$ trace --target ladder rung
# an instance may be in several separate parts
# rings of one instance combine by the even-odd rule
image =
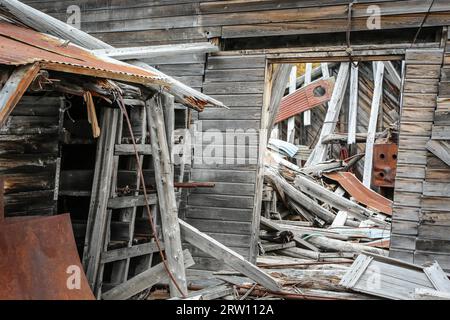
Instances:
[[[115,155],[134,155],[135,153],[135,149],[133,144],[118,144],[116,145],[115,146]],[[151,145],[143,144],[136,144],[136,148],[139,154],[142,155],[150,155],[152,154],[151,149]]]
[[[130,247],[112,250],[111,251],[103,252],[101,259],[102,263],[107,263],[126,259],[149,254],[159,251],[155,242],[146,243]]]
[[[144,206],[145,204],[145,200],[144,195],[140,195],[138,196],[134,196],[118,197],[109,199],[108,204],[108,209],[119,209],[130,208],[140,206]],[[157,203],[157,198],[156,194],[148,194],[147,197],[150,205],[153,205]]]

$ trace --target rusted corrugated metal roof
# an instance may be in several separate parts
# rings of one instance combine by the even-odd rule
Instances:
[[[378,211],[390,216],[392,215],[392,201],[384,197],[370,189],[364,186],[358,178],[353,174],[349,172],[334,172],[332,173],[327,173],[324,175],[328,178],[338,182],[356,201],[366,205],[370,208],[378,210]]]
[[[328,78],[330,79],[316,81],[305,87],[298,90],[282,99],[275,122],[278,123],[322,104],[328,102],[331,98],[334,86],[334,78]]]
[[[170,86],[170,83],[160,76],[150,71],[114,60],[97,56],[85,49],[57,38],[26,28],[4,22],[0,22],[0,64],[13,65],[24,65],[38,62],[41,63],[41,68],[46,69],[86,75],[115,80],[144,84],[158,84]]]

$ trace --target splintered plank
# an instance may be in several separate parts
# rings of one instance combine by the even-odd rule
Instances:
[[[0,127],[2,127],[6,120],[25,92],[39,71],[39,66],[36,62],[36,64],[27,65],[18,67],[14,70],[9,78],[1,90],[0,95]]]
[[[143,272],[123,283],[119,285],[108,291],[102,295],[102,299],[107,300],[125,300],[149,288],[158,283],[162,280],[167,276],[167,272],[163,263],[159,263],[159,264]],[[188,250],[183,250],[184,263],[184,267],[189,268],[195,264]]]
[[[222,244],[206,234],[201,232],[187,223],[180,219],[179,222],[183,239],[213,257],[245,275],[266,288],[272,291],[280,291],[280,287],[276,280],[260,269],[246,260],[240,255]]]

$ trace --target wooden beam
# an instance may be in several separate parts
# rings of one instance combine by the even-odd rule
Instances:
[[[330,99],[329,105],[322,129],[320,137],[318,142],[313,152],[307,162],[305,166],[309,166],[317,164],[324,161],[326,158],[328,147],[322,143],[322,139],[327,136],[333,133],[336,127],[340,111],[345,94],[349,76],[349,64],[350,63],[346,62],[341,63],[339,71],[331,100]]]
[[[166,45],[148,46],[123,48],[101,49],[93,50],[94,53],[100,55],[105,56],[119,60],[144,59],[149,59],[159,57],[170,57],[185,54],[204,54],[219,51],[219,47],[209,42],[201,42],[199,43],[173,44]]]
[[[128,299],[137,294],[149,288],[165,279],[168,275],[163,263],[160,263],[155,266],[141,273],[121,284],[108,291],[102,295],[102,300],[124,300]],[[191,255],[188,250],[184,250],[183,253],[184,268],[188,268],[194,265],[195,263]]]
[[[246,260],[240,255],[206,234],[201,232],[197,229],[180,219],[179,219],[182,235],[184,240],[194,246],[218,260],[224,263],[243,274],[257,283],[272,291],[281,291],[280,286],[275,279],[260,269]]]
[[[351,66],[350,89],[349,115],[348,132],[348,143],[349,145],[357,143],[356,142],[357,118],[358,105],[359,91],[359,79],[358,74],[360,69],[352,63]]]
[[[22,97],[23,95],[38,73],[40,69],[39,64],[35,63],[36,64],[31,64],[17,67],[13,72],[3,87],[0,92],[0,129],[4,125],[8,117]]]
[[[372,172],[373,166],[373,149],[374,145],[380,106],[382,97],[383,90],[384,62],[377,62],[376,68],[376,72],[374,78],[375,83],[374,86],[373,100],[372,101],[370,118],[368,128],[368,136],[366,144],[366,148],[363,179],[363,183],[367,188],[371,187]]]
[[[169,152],[163,112],[163,98],[161,94],[157,94],[147,102],[147,113],[150,136],[152,148],[152,155],[155,173],[155,181],[157,189],[162,228],[168,265],[178,285],[178,288],[171,280],[169,283],[171,297],[178,296],[187,295],[187,286],[183,258],[180,234],[180,228],[178,222],[178,211],[174,186],[172,164]]]

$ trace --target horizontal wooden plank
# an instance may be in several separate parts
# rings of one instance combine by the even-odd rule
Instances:
[[[450,252],[450,239],[440,240],[432,239],[434,240],[426,239],[419,239],[421,238],[417,239],[416,246],[417,250],[424,251],[439,252],[446,253]]]
[[[416,49],[412,49],[406,51],[405,59],[407,64],[411,64],[428,65],[430,64],[441,65],[443,60],[443,49],[420,49],[414,50]]]
[[[418,236],[422,239],[432,239],[449,241],[450,227],[450,226],[430,225],[420,225],[418,228]]]
[[[236,196],[212,194],[191,194],[188,199],[188,205],[197,206],[210,207],[212,211],[214,207],[219,207],[242,208],[246,209],[249,208],[253,208],[253,197],[247,196]]]
[[[214,219],[212,220],[188,218],[184,220],[191,225],[197,228],[203,232],[211,233],[241,234],[245,235],[250,234],[251,230],[251,222],[229,221],[218,220]]]
[[[425,107],[419,108],[405,107],[402,111],[402,121],[409,122],[419,121],[422,122],[433,122],[434,118],[434,114],[435,108],[433,107]]]
[[[262,94],[264,90],[264,85],[263,81],[251,81],[241,82],[237,81],[233,82],[223,81],[225,82],[208,82],[204,83],[203,88],[203,92],[206,94],[216,95],[233,94]]]
[[[252,221],[252,209],[235,208],[225,207],[221,208],[216,206],[212,211],[210,207],[193,206],[189,205],[186,208],[186,217],[196,219],[218,220],[227,221],[235,221],[248,222]]]
[[[138,154],[143,155],[151,155],[152,153],[151,149],[151,145],[148,145],[138,144],[135,146],[131,144],[118,144],[120,145],[115,145],[115,149],[114,151],[115,155],[135,155],[136,150]]]
[[[198,188],[191,190],[190,194],[213,194],[232,195],[253,196],[255,191],[255,185],[250,183],[237,183],[217,182],[213,188]]]
[[[432,122],[402,122],[400,128],[400,134],[401,136],[405,135],[422,136],[431,136],[432,124]]]
[[[108,208],[111,209],[121,209],[141,206],[145,206],[147,202],[146,201],[147,198],[148,202],[148,204],[153,205],[157,203],[157,198],[156,194],[148,194],[146,198],[142,195],[136,196],[130,196],[118,197],[112,198],[108,200]]]
[[[450,226],[450,212],[434,211],[430,211],[422,210],[420,214],[420,220],[422,225],[433,225]]]
[[[440,211],[444,211],[449,212],[450,210],[450,198],[446,197],[432,197],[424,196],[422,200],[422,209],[425,210]]]
[[[420,207],[421,205],[422,195],[417,193],[399,192],[395,192],[394,197],[394,204],[397,205],[407,207]]]
[[[393,218],[392,227],[392,232],[393,234],[404,235],[413,236],[417,236],[418,232],[418,224],[415,222],[408,221],[394,220]]]
[[[440,65],[436,64],[437,65],[414,65],[408,64],[406,67],[406,79],[413,78],[434,79],[439,79],[441,71],[441,69]]]
[[[192,169],[191,178],[194,181],[218,182],[239,183],[255,183],[256,173],[253,171],[240,171],[238,172],[234,170],[224,170],[216,169],[218,170],[210,169],[196,169]]]
[[[413,263],[414,261],[414,252],[410,250],[401,250],[393,248],[389,250],[389,256],[392,258],[398,259],[406,262]]]
[[[217,55],[213,54],[208,57],[207,68],[208,70],[229,69],[245,69],[250,66],[253,68],[260,68],[264,69],[265,67],[266,59],[265,55],[244,55],[246,56],[239,55],[231,56]]]
[[[419,222],[419,214],[420,210],[419,208],[407,207],[401,206],[401,204],[395,204],[393,208],[393,218],[397,220],[403,220],[415,222]]]
[[[264,69],[241,69],[237,70],[230,69],[232,70],[205,70],[205,82],[224,82],[245,81],[264,81]]]
[[[408,165],[412,164],[421,165],[426,165],[428,151],[410,150],[401,150],[398,154],[398,164],[401,165]]]
[[[395,190],[398,191],[411,192],[418,193],[422,193],[423,189],[423,184],[424,184],[423,180],[419,179],[411,179],[397,178],[395,182]]]
[[[423,194],[426,196],[435,196],[439,197],[440,196],[445,197],[449,197],[450,199],[450,184],[445,182],[431,182],[425,181],[423,184]]]
[[[449,273],[450,269],[450,254],[443,254],[439,253],[427,252],[417,250],[414,254],[414,263],[416,264],[423,265],[427,263],[432,263],[436,260],[442,268]]]
[[[432,131],[432,139],[439,140],[450,140],[450,126],[434,125]]]
[[[416,236],[406,236],[402,235],[392,234],[390,240],[391,249],[392,248],[402,249],[409,250],[415,250],[416,246]]]
[[[204,132],[209,130],[210,132],[217,131],[224,132],[234,130],[241,130],[246,133],[248,129],[250,133],[257,133],[256,130],[260,128],[260,120],[224,120],[220,121],[210,120],[201,120],[202,125],[201,130]]]
[[[437,169],[427,168],[426,173],[426,182],[424,183],[431,184],[435,183],[442,184],[446,184],[450,183],[450,167],[443,169]]]
[[[410,107],[414,108],[414,107],[418,108],[425,107],[436,107],[437,95],[435,94],[423,94],[409,93],[405,93],[403,103],[404,107]]]
[[[413,179],[417,178],[420,179],[424,179],[425,177],[425,166],[423,165],[419,165],[400,164],[397,168],[397,177],[400,178],[409,178]]]
[[[229,107],[257,107],[261,108],[262,104],[262,98],[263,98],[262,94],[242,94],[238,95],[234,94],[232,95],[211,95],[211,97],[222,102]]]
[[[255,107],[247,108],[241,108],[235,107],[229,110],[221,108],[209,108],[205,110],[199,114],[199,119],[202,120],[261,120],[261,108],[253,108]],[[224,100],[218,100],[224,103],[228,106],[231,106]]]

